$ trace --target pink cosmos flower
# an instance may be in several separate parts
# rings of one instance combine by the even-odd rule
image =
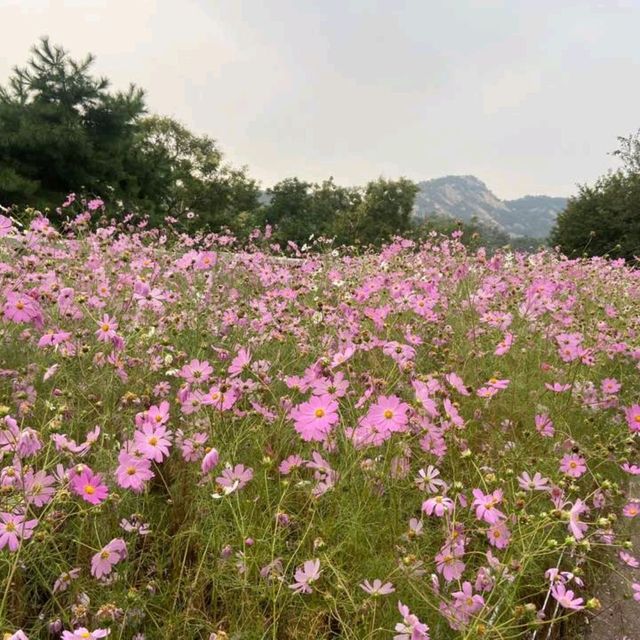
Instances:
[[[3,215],[0,215],[0,237],[4,237],[10,233],[12,229],[12,223],[11,219]]]
[[[632,464],[626,462],[621,465],[621,469],[630,474],[631,475],[640,475],[640,465]]]
[[[567,454],[560,460],[560,471],[573,478],[580,478],[586,471],[587,468],[585,459],[576,454]]]
[[[145,483],[155,475],[151,469],[151,462],[146,458],[141,458],[131,454],[126,449],[122,449],[118,456],[119,465],[116,469],[116,481],[121,488],[130,489],[135,493],[141,493],[145,487]]]
[[[21,543],[21,540],[26,540],[32,537],[33,531],[38,523],[38,519],[29,520],[25,520],[25,516],[17,513],[0,512],[0,550],[7,546],[11,552],[17,551]]]
[[[434,493],[446,490],[446,482],[437,476],[440,476],[440,471],[432,465],[429,465],[426,470],[421,468],[418,472],[418,475],[415,480],[416,486],[421,490],[430,493]]]
[[[459,375],[454,372],[444,375],[446,381],[459,393],[464,396],[469,396],[470,394],[463,380]]]
[[[445,513],[452,511],[454,507],[454,501],[445,496],[439,495],[430,498],[423,502],[422,507],[422,511],[429,515],[434,515],[441,518]]]
[[[454,607],[467,616],[472,615],[481,609],[485,604],[484,599],[481,595],[473,593],[473,588],[470,582],[463,581],[461,591],[452,592],[453,602]]]
[[[634,592],[633,597],[635,601],[640,602],[640,583],[632,583],[632,588]]]
[[[552,384],[546,383],[545,384],[546,389],[556,393],[561,393],[566,391],[571,388],[571,384],[562,384],[557,382]]]
[[[169,448],[171,445],[170,434],[163,425],[155,425],[151,422],[147,422],[138,430],[134,434],[134,442],[136,447],[147,459],[160,463],[169,455]]]
[[[215,479],[217,483],[224,488],[229,488],[233,487],[239,490],[245,487],[253,477],[253,470],[241,464],[238,464],[233,467],[229,467],[225,468],[220,476]]]
[[[71,490],[87,502],[91,504],[96,505],[104,501],[108,495],[108,491],[107,487],[103,482],[100,474],[94,474],[92,470],[87,467],[79,475],[75,475],[71,482]]]
[[[15,323],[31,323],[40,327],[45,323],[38,303],[32,298],[25,294],[20,294],[13,292],[9,292],[6,297],[6,301],[3,308],[5,318]]]
[[[628,425],[631,432],[640,432],[640,404],[634,404],[628,408],[624,408],[625,417]]]
[[[188,462],[195,462],[204,456],[204,446],[208,439],[207,434],[202,432],[195,432],[190,438],[186,438],[178,442],[182,453],[183,459]]]
[[[43,470],[35,472],[31,469],[25,473],[23,480],[23,487],[27,503],[32,504],[37,507],[41,507],[50,502],[55,493],[54,485],[56,481],[54,477],[49,475]]]
[[[394,635],[393,640],[430,640],[429,631],[429,627],[420,621],[418,617],[411,613],[408,607],[401,602],[398,602],[398,608],[403,621],[395,624],[396,635]]]
[[[310,585],[314,582],[318,580],[321,574],[320,563],[319,559],[305,561],[303,565],[297,568],[294,575],[295,582],[288,586],[296,593],[304,593],[309,594],[313,592],[313,591]]]
[[[212,471],[218,463],[219,457],[218,451],[213,447],[209,452],[205,454],[201,464],[201,470],[203,475],[206,475]]]
[[[99,327],[95,334],[98,340],[102,342],[108,342],[114,339],[117,335],[116,331],[119,325],[108,315],[104,314],[102,319],[99,323]]]
[[[551,594],[554,598],[563,607],[567,609],[576,610],[584,609],[583,600],[582,598],[576,598],[574,592],[566,588],[564,584],[558,583],[551,586]]]
[[[537,414],[534,419],[535,427],[539,434],[545,437],[550,438],[554,436],[555,432],[554,425],[552,421],[547,414]]]
[[[380,396],[374,404],[370,406],[369,411],[362,422],[374,427],[379,431],[386,432],[402,431],[408,421],[408,417],[409,405],[403,402],[396,396]]]
[[[497,489],[491,493],[485,495],[480,489],[473,489],[472,493],[474,497],[473,506],[476,507],[476,516],[479,520],[483,520],[490,524],[494,524],[505,517],[503,513],[496,508],[496,505],[503,501],[503,490]]]
[[[53,593],[58,593],[63,592],[67,589],[71,582],[79,577],[81,570],[80,568],[75,568],[67,572],[63,572],[56,580],[53,587]]]
[[[170,405],[168,401],[163,401],[158,405],[153,405],[145,412],[136,415],[136,426],[139,427],[146,423],[156,426],[164,425],[169,421],[170,415]]]
[[[549,479],[542,476],[539,472],[535,472],[533,479],[528,472],[523,472],[518,478],[519,487],[526,491],[532,490],[539,491],[549,491]]]
[[[640,563],[635,557],[628,553],[624,551],[620,551],[619,554],[621,561],[631,567],[636,568],[640,567]]]
[[[584,533],[588,528],[587,524],[584,523],[579,520],[580,515],[589,511],[588,507],[581,499],[576,499],[569,512],[569,529],[576,540],[580,540],[584,537]]]
[[[92,557],[91,566],[91,573],[95,578],[100,579],[110,574],[114,565],[127,558],[127,549],[124,540],[117,538],[112,540],[99,552]]]
[[[84,627],[80,627],[72,631],[64,631],[62,635],[62,640],[97,640],[105,637],[110,634],[110,629],[99,628],[92,631],[90,631]]]
[[[236,356],[232,361],[228,369],[229,374],[233,377],[239,376],[243,371],[251,362],[251,354],[249,350],[244,348],[240,348]]]
[[[194,384],[199,384],[207,381],[213,372],[213,369],[208,361],[201,361],[194,359],[188,364],[184,365],[178,374],[188,382]]]
[[[640,501],[632,500],[624,506],[623,511],[623,515],[628,518],[634,518],[640,514]]]
[[[601,383],[601,388],[604,394],[613,395],[617,394],[620,390],[622,386],[615,378],[604,378]]]
[[[359,585],[361,589],[370,595],[374,596],[378,596],[387,595],[394,592],[395,588],[391,582],[385,582],[384,585],[380,579],[374,579],[372,584],[367,580],[365,580]]]
[[[329,394],[320,396],[314,396],[308,401],[296,407],[291,411],[290,415],[294,422],[294,427],[304,441],[325,441],[334,425],[339,421],[338,408],[338,404]]]
[[[304,463],[304,459],[300,456],[296,454],[292,454],[282,461],[279,466],[279,472],[283,475],[287,475],[297,468],[301,467]]]
[[[460,558],[464,555],[464,551],[457,546],[451,546],[447,545],[435,556],[436,566],[436,571],[442,575],[447,582],[459,579],[462,575],[465,569],[465,565]]]
[[[491,545],[499,549],[503,549],[508,546],[511,536],[511,532],[503,521],[499,521],[487,530],[487,537]]]

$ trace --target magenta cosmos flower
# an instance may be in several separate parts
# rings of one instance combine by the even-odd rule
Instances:
[[[95,334],[98,340],[102,342],[107,342],[113,339],[117,335],[116,332],[118,325],[108,314],[104,314],[102,320],[98,323],[99,327]]]
[[[11,231],[12,227],[12,223],[11,219],[3,215],[0,215],[0,237],[8,235]]]
[[[308,401],[296,407],[291,411],[290,415],[294,422],[294,427],[304,441],[326,441],[327,438],[333,426],[339,421],[338,408],[338,404],[328,393],[320,396],[314,396]]]
[[[114,565],[127,557],[127,551],[125,542],[120,537],[112,540],[99,552],[92,557],[91,564],[91,573],[95,578],[99,579],[110,574]]]
[[[72,631],[63,631],[62,640],[97,640],[105,637],[111,633],[109,629],[100,628],[90,631],[84,627],[80,627]]]
[[[143,490],[147,481],[154,477],[154,474],[150,467],[151,463],[149,459],[133,456],[124,449],[120,451],[118,458],[119,464],[116,470],[116,481],[121,488],[130,489],[135,493],[141,493]]]
[[[71,487],[72,491],[81,497],[86,501],[92,504],[97,505],[106,499],[108,495],[108,490],[106,485],[102,483],[102,478],[100,474],[94,474],[91,469],[85,468],[79,475],[75,475],[71,482]]]
[[[388,433],[403,430],[408,421],[408,417],[409,405],[401,401],[399,397],[395,396],[380,396],[374,404],[370,407],[368,412],[362,422],[365,426],[374,427],[377,431]]]
[[[494,524],[505,517],[503,513],[495,506],[501,502],[503,498],[503,493],[501,489],[497,489],[491,493],[485,495],[480,489],[473,489],[473,494],[474,498],[473,505],[476,509],[476,516],[479,520],[483,520],[490,524]]]
[[[551,594],[558,603],[563,607],[567,609],[576,610],[584,609],[583,600],[582,598],[577,598],[572,590],[566,589],[565,584],[559,583],[551,587]]]
[[[626,419],[629,427],[632,432],[636,432],[640,431],[640,404],[633,404],[632,406],[624,409]]]
[[[423,502],[422,507],[422,511],[429,515],[434,515],[441,518],[444,514],[453,510],[454,504],[453,500],[445,496],[439,495],[430,498]]]
[[[560,471],[573,478],[579,478],[585,473],[587,468],[585,459],[576,454],[567,454],[560,460]]]
[[[171,435],[163,424],[154,424],[147,422],[139,429],[134,434],[134,442],[136,447],[147,459],[160,463],[169,455],[169,449],[171,445]]]
[[[11,552],[17,551],[22,540],[29,539],[38,523],[37,519],[27,521],[23,515],[14,513],[2,512],[0,515],[0,550],[7,546]]]

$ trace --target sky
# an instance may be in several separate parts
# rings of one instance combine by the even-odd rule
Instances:
[[[580,184],[591,182],[617,164],[609,154],[617,147],[617,137],[640,129],[640,0],[23,0],[0,0],[0,85],[6,81],[13,66],[25,63],[37,38],[46,34],[78,59],[90,52],[96,55],[95,73],[107,76],[118,90],[132,82],[146,89],[148,110],[177,118],[195,132],[215,137],[230,164],[246,167],[266,187],[291,175],[315,182],[333,176],[338,184],[357,185],[380,176],[424,180],[450,174],[473,174],[485,182],[499,198],[514,198],[527,194],[572,195]]]

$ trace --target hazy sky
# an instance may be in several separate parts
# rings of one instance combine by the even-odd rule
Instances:
[[[5,81],[13,65],[25,62],[36,39],[47,34],[78,58],[91,51],[97,56],[96,70],[122,89],[131,81],[146,89],[150,110],[177,117],[192,129],[216,138],[231,163],[245,166],[266,186],[289,175],[317,181],[332,175],[339,184],[359,184],[380,175],[421,180],[449,174],[475,174],[501,198],[530,194],[571,195],[577,183],[591,181],[616,163],[608,154],[616,145],[616,137],[640,128],[640,0],[412,0],[0,0],[0,84]]]

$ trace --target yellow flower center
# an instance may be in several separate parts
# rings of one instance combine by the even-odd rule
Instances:
[[[149,437],[148,444],[149,444],[153,446],[157,445],[158,441],[158,438],[154,436],[153,435],[150,439]]]
[[[386,410],[385,410],[383,414],[385,418],[386,419],[390,419],[392,418],[394,414],[392,410],[388,409]]]
[[[94,486],[87,484],[84,488],[84,492],[89,495],[93,495],[94,494],[96,490]]]
[[[320,408],[319,408],[315,410],[315,416],[318,418],[322,418],[325,414],[325,413],[324,409]]]
[[[102,324],[101,328],[103,332],[108,332],[110,329],[110,325],[109,325],[105,323],[103,324]]]
[[[132,466],[131,466],[126,469],[128,475],[135,475],[136,471],[136,468]]]
[[[15,532],[16,530],[15,524],[11,522],[10,522],[5,525],[5,531],[11,533]]]
[[[19,310],[23,310],[25,306],[25,305],[21,300],[16,303],[16,308]]]

